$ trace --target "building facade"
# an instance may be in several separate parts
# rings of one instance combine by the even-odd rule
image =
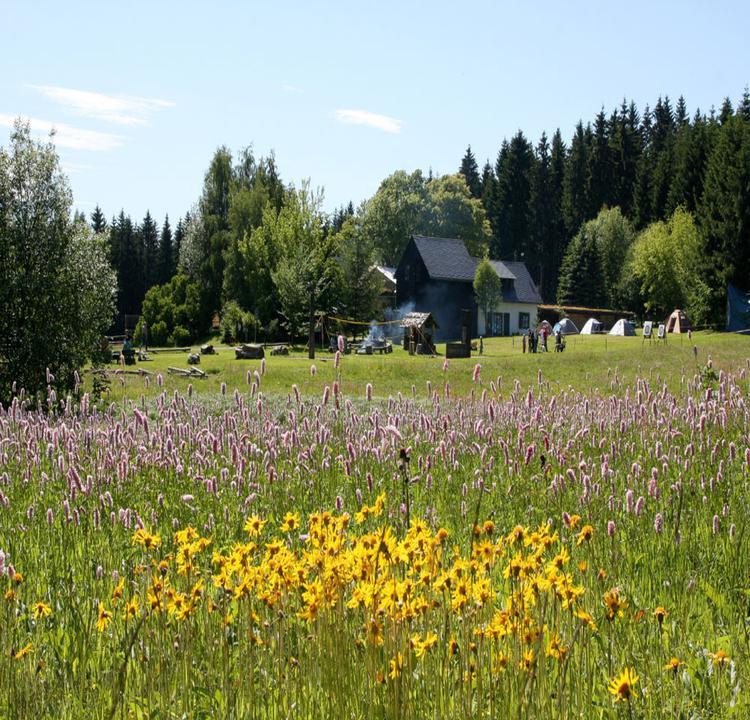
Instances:
[[[487,318],[477,308],[473,287],[474,274],[480,259],[471,256],[462,240],[453,238],[436,238],[412,235],[395,272],[398,309],[403,313],[412,311],[431,312],[438,324],[437,341],[455,340],[461,336],[461,310],[472,310],[471,332],[475,336],[510,335],[525,332],[529,326],[535,326],[537,315],[536,309],[541,297],[524,264],[519,262],[491,261],[502,283],[502,300],[493,307]]]

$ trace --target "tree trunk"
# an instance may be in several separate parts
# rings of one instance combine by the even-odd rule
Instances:
[[[310,290],[309,322],[308,345],[308,359],[315,359],[315,331],[314,302],[314,290]]]

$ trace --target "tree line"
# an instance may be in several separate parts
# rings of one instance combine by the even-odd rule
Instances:
[[[703,323],[719,323],[723,316],[727,281],[748,287],[750,264],[750,96],[746,90],[735,109],[728,98],[718,111],[690,113],[682,96],[674,105],[667,96],[641,111],[627,100],[609,113],[602,110],[588,123],[579,122],[568,142],[557,129],[550,138],[545,132],[534,146],[521,130],[501,145],[494,163],[486,162],[481,170],[469,146],[454,176],[398,170],[384,180],[374,195],[356,208],[351,203],[329,214],[323,213],[321,193],[283,183],[273,156],[256,158],[249,147],[234,155],[225,146],[217,150],[206,173],[201,196],[173,234],[167,219],[160,232],[148,213],[138,226],[122,213],[110,224],[111,256],[118,278],[118,312],[144,315],[159,341],[188,340],[204,335],[215,312],[232,319],[225,329],[251,327],[264,338],[304,335],[312,296],[315,306],[365,321],[375,316],[381,283],[372,266],[395,266],[411,233],[463,238],[474,255],[525,261],[546,302],[632,310],[638,314],[667,311],[670,304],[682,303]],[[97,210],[91,223],[100,230],[101,211]],[[648,243],[640,237],[649,229]]]
[[[502,143],[494,163],[486,162],[481,172],[470,146],[461,161],[460,170],[474,198],[480,199],[491,227],[490,253],[493,258],[524,259],[546,302],[595,306],[614,303],[642,314],[659,305],[649,288],[653,278],[643,280],[645,255],[632,250],[636,237],[656,222],[681,227],[691,220],[695,225],[694,240],[683,252],[673,243],[675,263],[687,266],[687,275],[702,286],[687,299],[685,290],[663,294],[692,302],[694,311],[705,322],[719,322],[723,316],[727,281],[748,289],[750,282],[750,97],[746,89],[735,109],[728,98],[718,111],[690,113],[682,96],[674,106],[667,96],[641,113],[633,102],[624,102],[608,114],[602,109],[590,123],[579,122],[567,144],[558,129],[550,139],[545,132],[534,147],[522,131]],[[639,269],[642,282],[636,287],[632,277],[618,271]],[[598,224],[590,225],[604,209],[618,209],[619,215],[601,216]],[[605,240],[595,241],[604,229],[614,233]],[[655,236],[664,237],[664,225]]]

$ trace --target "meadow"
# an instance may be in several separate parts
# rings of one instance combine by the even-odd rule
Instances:
[[[0,413],[0,717],[27,718],[507,718],[748,718],[750,578],[747,528],[750,464],[747,339],[703,333],[647,347],[639,338],[577,338],[563,354],[523,355],[512,339],[488,340],[484,357],[460,361],[408,356],[397,348],[389,357],[272,357],[263,362],[235,361],[230,349],[202,359],[203,380],[169,376],[167,366],[187,366],[176,355],[154,354],[148,377],[116,377],[100,402],[90,395],[90,374],[74,397],[57,398],[52,377],[45,413],[18,398]]]

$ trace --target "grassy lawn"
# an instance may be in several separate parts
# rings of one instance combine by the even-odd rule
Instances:
[[[523,388],[537,382],[539,370],[552,390],[572,388],[583,391],[595,388],[610,392],[626,386],[640,373],[659,383],[663,381],[674,392],[711,358],[715,371],[736,369],[747,361],[750,340],[744,336],[709,332],[694,334],[691,341],[684,335],[670,336],[667,342],[644,343],[641,337],[568,336],[566,352],[560,353],[522,354],[520,338],[490,338],[484,342],[484,356],[449,361],[447,370],[443,370],[444,357],[409,356],[401,347],[395,346],[392,354],[367,356],[348,355],[343,357],[338,377],[343,394],[352,397],[363,397],[367,383],[372,383],[373,396],[382,398],[415,392],[419,396],[425,396],[428,382],[440,390],[447,379],[453,395],[466,396],[478,387],[471,381],[475,364],[481,363],[481,379],[484,386],[499,382],[501,393],[512,387],[517,379]],[[112,401],[156,395],[162,390],[185,392],[190,384],[197,395],[216,396],[224,386],[230,395],[236,388],[243,392],[248,388],[247,374],[261,371],[261,361],[236,360],[233,347],[217,346],[216,356],[202,356],[199,367],[208,374],[203,379],[190,379],[168,374],[168,367],[188,368],[186,354],[167,350],[150,353],[151,360],[135,365],[152,373],[148,381],[138,376],[112,377],[109,393]],[[314,362],[307,359],[306,352],[300,350],[287,357],[267,357],[260,390],[266,395],[287,395],[295,384],[304,396],[319,396],[337,377],[332,353],[318,350]],[[158,381],[159,374],[164,382],[160,388]],[[620,382],[613,385],[616,376]]]

